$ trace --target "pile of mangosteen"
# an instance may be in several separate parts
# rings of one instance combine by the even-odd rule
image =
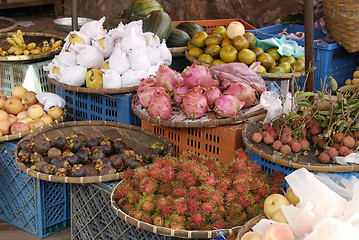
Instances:
[[[33,170],[52,175],[78,177],[105,175],[123,171],[129,168],[133,169],[140,166],[144,166],[151,163],[153,159],[164,154],[164,145],[160,142],[154,142],[144,155],[139,155],[120,138],[115,139],[100,137],[87,138],[82,134],[71,134],[69,137],[59,136],[54,139],[47,138],[42,140],[27,139],[19,142],[18,147],[18,160],[27,165]]]

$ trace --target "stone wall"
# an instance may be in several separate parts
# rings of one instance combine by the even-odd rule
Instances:
[[[198,20],[228,18],[241,18],[257,28],[273,25],[278,18],[300,10],[304,10],[304,0],[289,0],[284,2],[283,0],[197,0],[158,0],[162,5],[167,13],[171,16],[172,20]],[[120,12],[128,7],[134,0],[101,0],[95,1],[77,0],[78,16],[99,19],[104,16],[106,16],[106,22],[108,22],[116,17]],[[71,0],[64,0],[64,16],[71,16]]]

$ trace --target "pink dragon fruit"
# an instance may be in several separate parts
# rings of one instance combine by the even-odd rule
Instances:
[[[190,66],[188,66],[183,70],[181,75],[182,75],[185,86],[186,85],[190,88],[192,88],[196,86],[201,86],[205,88],[208,88],[212,86],[217,86],[220,84],[215,80],[213,79],[211,75],[207,66],[202,65],[198,65],[194,63]]]
[[[169,97],[169,96],[165,89],[161,87],[150,87],[146,89],[138,94],[137,95],[137,99],[138,97],[137,103],[138,103],[147,109],[149,104],[152,99],[157,97],[160,95],[165,95],[168,99]]]
[[[173,93],[174,89],[175,89],[183,83],[183,79],[180,73],[174,70],[165,65],[164,64],[163,66],[159,67],[156,73],[156,76],[157,86],[163,87],[171,94]]]
[[[225,93],[227,93],[235,96],[239,100],[245,102],[244,107],[245,108],[246,108],[254,104],[256,100],[256,91],[249,85],[245,83],[234,83],[236,84],[232,84],[226,89]]]
[[[196,119],[201,117],[208,111],[208,107],[207,100],[205,94],[205,88],[199,86],[193,88],[189,90],[182,100],[182,110],[186,117],[190,119]]]
[[[222,93],[220,89],[217,87],[213,86],[209,88],[206,91],[206,96],[207,102],[209,106],[210,107],[212,108],[214,104],[214,101],[222,95]]]
[[[156,78],[155,76],[149,76],[151,77],[141,79],[140,84],[138,86],[137,93],[139,93],[145,90],[150,87],[155,87],[157,85]]]
[[[150,116],[159,120],[168,120],[170,117],[172,113],[172,106],[171,99],[167,96],[163,94],[153,98],[152,98],[148,106],[147,110]]]
[[[183,96],[186,94],[189,89],[186,85],[184,85],[184,84],[180,86],[174,90],[174,94],[173,96],[174,100],[177,105],[178,106],[180,107],[181,105]]]
[[[245,103],[241,101],[240,101],[234,96],[230,94],[224,93],[214,102],[215,105],[213,109],[216,114],[216,116],[220,118],[224,117],[231,117],[235,116],[244,105]]]

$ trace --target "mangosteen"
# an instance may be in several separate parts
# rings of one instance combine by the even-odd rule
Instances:
[[[74,154],[69,148],[65,148],[62,152],[62,158],[66,158],[67,157],[75,155]]]
[[[101,168],[100,173],[100,175],[105,175],[114,174],[116,173],[116,169],[109,165],[105,165]]]
[[[75,165],[72,167],[71,174],[72,177],[82,177],[86,176],[86,171],[85,167],[81,164],[76,164],[78,165]]]
[[[69,162],[71,166],[73,166],[80,163],[80,158],[76,155],[71,155],[73,156],[69,156],[64,159]]]
[[[70,163],[66,160],[60,157],[55,158],[51,159],[50,164],[52,164],[56,166],[57,167],[56,171],[60,169],[60,168],[64,168],[70,170],[71,170],[72,167],[71,167]]]
[[[125,165],[130,168],[133,169],[141,166],[141,165],[140,161],[136,160],[133,156],[132,158],[129,158],[125,160]]]
[[[40,161],[31,166],[31,169],[47,174],[53,174],[55,172],[56,166],[42,161]]]
[[[98,150],[94,152],[92,152],[92,160],[95,161],[98,159],[102,159],[106,157],[105,153],[102,151]]]
[[[20,150],[18,154],[18,158],[20,162],[26,163],[30,161],[31,156],[32,152],[29,148],[24,148]]]
[[[90,150],[87,148],[82,148],[80,149],[74,154],[80,158],[80,163],[83,163],[84,164],[89,162],[90,160]]]
[[[31,155],[30,162],[34,164],[35,163],[39,161],[41,161],[41,159],[43,156],[43,155],[37,152],[33,152]]]
[[[112,144],[112,148],[114,153],[123,153],[126,149],[126,145],[122,138],[118,138],[114,140]]]
[[[55,138],[53,146],[58,148],[62,150],[64,149],[67,143],[67,139],[66,138],[62,136],[59,136]]]
[[[159,154],[155,149],[151,149],[147,151],[143,156],[144,162],[148,164],[153,162],[154,159],[159,156]]]
[[[85,146],[91,149],[92,147],[100,145],[100,144],[103,139],[102,137],[95,137],[91,138],[87,141]]]
[[[95,146],[90,150],[94,153],[96,151],[100,151],[104,152],[106,156],[110,155],[112,152],[112,147],[107,145],[98,145],[100,146]]]
[[[66,168],[58,168],[57,171],[55,169],[55,175],[58,176],[66,176],[70,174],[70,170]]]
[[[71,150],[71,151],[75,153],[76,152],[81,148],[84,146],[84,142],[80,139],[77,137],[72,139],[69,142],[69,147]]]
[[[110,138],[107,138],[103,139],[100,143],[100,145],[107,145],[111,146],[112,144],[112,139]]]
[[[61,150],[55,147],[52,147],[48,150],[47,155],[50,159],[51,159],[55,158],[63,156],[62,155],[62,154]]]
[[[50,163],[51,159],[49,157],[45,156],[44,156],[39,160],[47,163]]]
[[[39,140],[41,141],[37,141],[34,145],[34,150],[40,154],[43,155],[45,155],[51,147],[50,141],[49,143],[47,140]]]
[[[124,166],[124,162],[120,154],[115,154],[117,155],[112,155],[109,159],[111,163],[112,167],[114,167],[117,171],[121,171],[122,170]]]
[[[35,144],[35,142],[31,140],[27,139],[28,140],[20,141],[18,145],[18,149],[19,151],[26,148],[27,149],[33,149],[33,148]]]
[[[76,135],[77,139],[78,139],[84,143],[86,143],[87,139],[87,137],[83,134],[79,133],[81,134],[78,134]]]
[[[163,155],[164,150],[164,146],[162,142],[156,142],[152,144],[150,148],[151,149],[156,150],[154,151],[158,152],[159,155]]]

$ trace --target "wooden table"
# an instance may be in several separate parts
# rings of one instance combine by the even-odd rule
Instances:
[[[60,0],[20,0],[22,1],[16,0],[1,0],[0,3],[0,9],[5,9],[16,8],[33,6],[48,5],[54,5],[54,12],[56,17],[61,15],[62,13],[62,1]]]

